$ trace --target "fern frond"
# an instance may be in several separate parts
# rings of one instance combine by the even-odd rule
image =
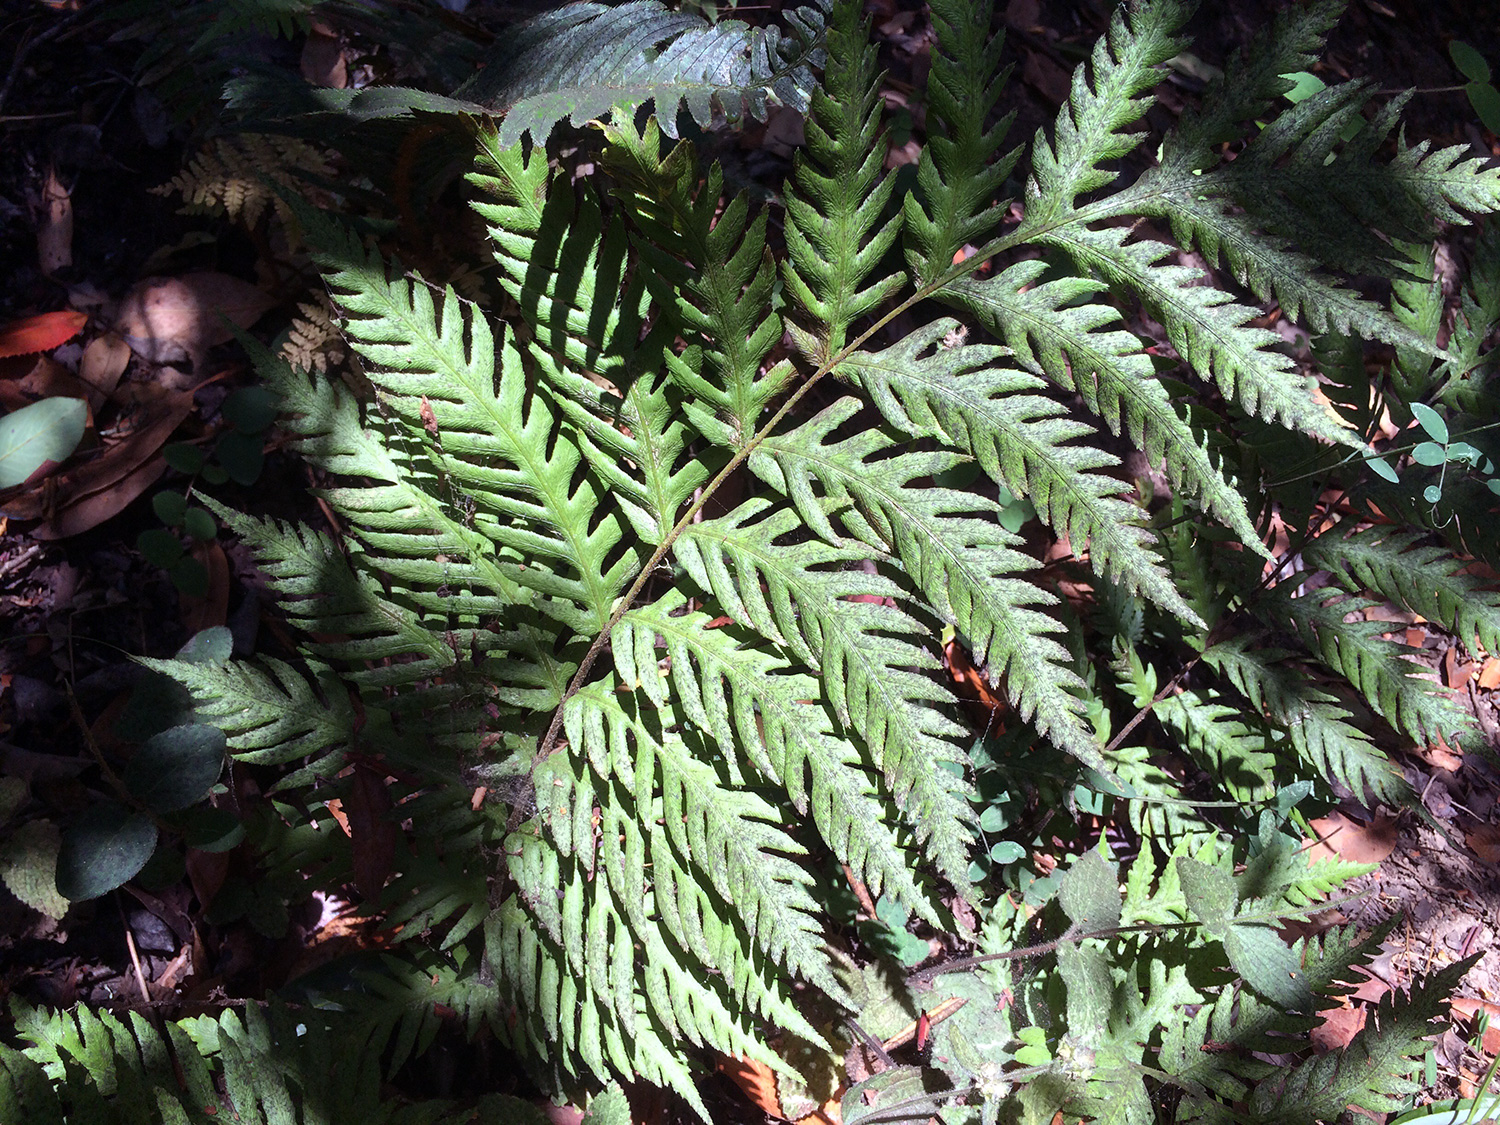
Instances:
[[[1380,636],[1387,626],[1379,621],[1345,620],[1376,602],[1349,595],[1335,586],[1324,587],[1299,597],[1292,594],[1298,582],[1287,579],[1250,607],[1274,628],[1291,627],[1325,665],[1350,681],[1375,712],[1396,728],[1424,744],[1442,738],[1454,743],[1458,734],[1473,734],[1473,721],[1427,674],[1427,670],[1410,658],[1407,647]]]
[[[1314,683],[1303,669],[1285,662],[1290,654],[1264,645],[1262,637],[1242,636],[1214,644],[1203,652],[1203,661],[1221,673],[1260,712],[1288,735],[1292,748],[1317,776],[1335,778],[1357,796],[1369,791],[1375,799],[1397,808],[1409,803],[1411,791],[1399,769],[1374,742],[1369,733],[1350,721],[1353,716],[1335,695]]]
[[[937,39],[927,86],[928,138],[918,165],[918,191],[907,196],[902,205],[910,259],[919,284],[929,284],[951,266],[964,245],[981,245],[1000,221],[1004,206],[996,197],[1019,156],[1020,146],[996,160],[1015,114],[1011,113],[987,129],[986,125],[1010,74],[999,69],[1004,43],[1004,32],[991,36],[993,0],[970,4],[954,0],[937,0],[929,6]]]
[[[565,117],[578,126],[615,108],[655,102],[655,116],[669,136],[675,137],[678,109],[684,103],[699,127],[709,128],[716,108],[733,122],[746,114],[764,120],[772,99],[805,113],[815,80],[811,69],[824,61],[820,38],[829,4],[823,0],[784,13],[789,35],[775,27],[755,28],[734,20],[713,24],[695,14],[671,11],[655,0],[633,0],[614,7],[598,3],[578,3],[538,16],[498,39],[481,69],[454,94],[506,114],[500,130],[501,144],[512,145],[529,131],[536,146],[543,147],[553,127]]]
[[[789,434],[769,437],[751,459],[751,468],[791,499],[806,522],[826,535],[834,534],[811,492],[810,481],[819,481],[833,503],[853,503],[860,520],[847,513],[840,518],[850,534],[897,557],[933,608],[962,632],[996,681],[1005,674],[1010,696],[1020,712],[1069,753],[1099,768],[1098,747],[1080,719],[1082,704],[1072,691],[1079,683],[1064,649],[1046,636],[1058,628],[1054,620],[1030,607],[1051,604],[1052,598],[1032,584],[1011,576],[1036,564],[1016,549],[1019,540],[993,519],[994,506],[976,496],[933,487],[912,487],[913,479],[940,472],[956,463],[954,454],[887,455],[895,440],[873,428],[841,442],[829,442],[830,436],[858,407],[846,398]]]
[[[1303,550],[1304,561],[1311,567],[1329,570],[1343,586],[1370,592],[1418,614],[1455,634],[1469,652],[1500,652],[1500,593],[1465,572],[1464,563],[1449,552],[1424,541],[1421,532],[1373,526],[1344,536],[1333,534],[1320,535]]]
[[[931,640],[930,630],[896,608],[871,603],[902,594],[891,580],[859,570],[837,569],[865,558],[869,552],[837,549],[822,543],[777,544],[802,526],[791,508],[767,514],[768,502],[753,499],[722,519],[694,524],[677,543],[676,557],[732,617],[784,645],[821,676],[825,697],[843,726],[863,739],[888,782],[894,801],[944,873],[966,873],[970,790],[960,781],[966,756],[958,741],[965,731],[944,712],[954,701],[950,692],[933,677],[939,662],[922,642]]]
[[[682,354],[665,353],[668,372],[698,411],[693,420],[705,435],[722,444],[741,448],[753,436],[763,409],[794,373],[786,360],[762,371],[767,354],[783,335],[782,319],[769,309],[777,272],[766,245],[766,212],[750,220],[747,196],[736,195],[720,210],[723,170],[715,164],[700,187],[693,146],[681,142],[664,157],[660,156],[660,132],[652,122],[641,133],[627,120],[616,120],[607,129],[606,164],[619,180],[617,196],[639,230],[634,238],[647,284],[660,310],[690,345]],[[703,406],[713,409],[718,418],[707,415]]]
[[[1429,1038],[1434,1032],[1433,1022],[1447,1013],[1448,999],[1478,955],[1454,964],[1413,985],[1408,998],[1387,992],[1362,1028],[1344,1050],[1308,1060],[1283,1073],[1281,1081],[1262,1083],[1251,1096],[1249,1108],[1253,1121],[1266,1122],[1329,1120],[1354,1105],[1371,1114],[1396,1111],[1405,1106],[1407,1098],[1423,1087],[1414,1077],[1430,1047]]]
[[[1196,500],[1205,510],[1228,525],[1246,543],[1264,551],[1242,498],[1208,449],[1207,426],[1183,417],[1156,376],[1138,338],[1123,329],[1105,330],[1122,319],[1116,309],[1102,304],[1074,304],[1104,288],[1101,282],[1073,277],[1038,283],[1047,266],[1039,261],[1022,261],[989,280],[955,282],[937,294],[938,299],[971,312],[981,323],[1009,346],[1024,365],[1042,371],[1059,386],[1082,395],[1087,406],[1101,416],[1114,433],[1124,429],[1153,462],[1163,460],[1173,486]],[[1164,588],[1160,579],[1149,580],[1152,591]],[[1130,587],[1143,589],[1140,575]]]
[[[887,219],[883,215],[895,184],[894,176],[882,175],[881,110],[875,47],[868,40],[858,3],[836,3],[828,32],[828,54],[823,85],[814,93],[806,126],[807,148],[798,152],[789,189],[785,192],[787,256],[781,272],[788,291],[814,323],[815,345],[807,349],[812,360],[821,366],[844,347],[850,324],[897,292],[906,280],[899,271],[865,284],[894,242],[901,226],[901,211]]]
[[[688,720],[712,732],[721,748],[739,747],[766,779],[783,786],[794,805],[803,812],[810,810],[818,831],[838,859],[856,872],[873,894],[886,893],[922,912],[938,917],[912,873],[909,856],[893,827],[898,817],[867,772],[874,766],[866,754],[839,734],[831,714],[819,702],[818,680],[792,672],[786,659],[752,647],[733,627],[707,629],[710,619],[703,613],[672,614],[683,598],[678,593],[628,612],[621,624],[663,637],[671,658],[671,675],[676,703]],[[952,834],[963,828],[937,825]]]
[[[1158,66],[1179,53],[1185,42],[1175,35],[1190,15],[1193,6],[1173,0],[1160,0],[1128,13],[1118,9],[1112,19],[1107,36],[1096,44],[1088,66],[1075,69],[1069,102],[1059,113],[1052,142],[1039,132],[1032,150],[1033,176],[1027,185],[1024,229],[1044,230],[1067,218],[1078,195],[1105,186],[1115,178],[1115,172],[1098,166],[1125,155],[1138,145],[1142,135],[1121,132],[1144,115],[1152,99],[1138,96],[1159,82]]]
[[[1178,736],[1181,744],[1227,791],[1233,799],[1245,803],[1263,800],[1276,790],[1275,755],[1270,751],[1267,733],[1255,724],[1246,722],[1239,709],[1192,690],[1187,690],[1158,701],[1154,715]]]
[[[1133,591],[1139,591],[1191,622],[1198,620],[1167,578],[1149,545],[1151,535],[1139,527],[1137,509],[1121,496],[1127,486],[1097,470],[1111,468],[1116,460],[1091,446],[1070,443],[1091,432],[1087,424],[1067,416],[1064,406],[1035,393],[1040,381],[1017,370],[985,366],[1001,353],[991,347],[937,347],[953,323],[940,320],[880,353],[856,353],[847,364],[865,386],[890,423],[914,436],[933,436],[974,457],[991,477],[1017,495],[1030,498],[1044,520],[1078,547],[1087,543],[1094,568]]]
[[[300,786],[337,772],[356,725],[347,690],[326,666],[316,667],[311,680],[287,663],[266,656],[257,664],[234,662],[222,665],[206,662],[141,659],[141,663],[176,679],[192,692],[201,719],[224,731],[229,749],[237,760],[253,764],[282,764],[309,757],[311,761],[278,782],[278,788]]]
[[[1157,264],[1172,251],[1167,245],[1149,240],[1126,242],[1130,232],[1118,227],[1091,228],[1073,224],[1045,235],[1043,240],[1064,250],[1084,272],[1139,294],[1148,311],[1162,323],[1175,349],[1197,373],[1216,382],[1223,394],[1249,413],[1328,441],[1358,445],[1357,439],[1309,391],[1308,380],[1296,372],[1292,359],[1268,346],[1281,341],[1273,332],[1247,324],[1259,313],[1236,302],[1221,289],[1198,284],[1199,274],[1189,267]]]
[[[270,206],[285,230],[292,234],[298,230],[291,208],[270,185],[294,191],[306,187],[299,178],[304,174],[326,181],[333,177],[333,168],[326,153],[303,140],[264,134],[244,133],[213,139],[190,161],[185,169],[165,184],[151,190],[154,195],[180,194],[189,209],[223,214],[253,229]]]
[[[624,526],[614,514],[598,512],[599,488],[588,478],[574,482],[582,450],[559,431],[554,414],[541,398],[527,395],[527,377],[515,347],[504,339],[497,350],[485,317],[467,315],[451,287],[444,295],[440,313],[427,289],[403,280],[389,281],[380,258],[368,256],[355,241],[326,230],[308,234],[323,246],[319,260],[328,268],[328,285],[349,317],[344,329],[357,351],[372,365],[371,378],[382,393],[382,403],[423,450],[435,473],[473,501],[477,525],[495,542],[529,559],[527,565],[501,564],[511,581],[538,593],[537,607],[583,633],[596,634],[608,619],[616,596],[641,565],[634,549],[620,547]],[[413,535],[399,565],[391,556],[399,541],[384,540],[385,567],[409,585],[433,588],[444,584],[441,564],[426,556],[427,536]]]

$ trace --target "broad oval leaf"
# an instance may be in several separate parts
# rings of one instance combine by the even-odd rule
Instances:
[[[125,769],[122,780],[131,793],[156,812],[165,813],[186,808],[205,796],[218,778],[223,766],[225,750],[225,736],[219,728],[203,724],[191,724],[170,728],[155,735],[140,748]]]
[[[1491,75],[1489,64],[1481,53],[1465,42],[1453,39],[1449,45],[1449,54],[1458,70],[1470,81],[1476,83],[1487,83]]]
[[[1445,445],[1450,437],[1447,425],[1443,418],[1430,407],[1422,403],[1411,403],[1412,413],[1423,429],[1434,442]]]
[[[94,898],[123,885],[140,871],[156,848],[157,828],[148,817],[114,802],[108,802],[95,807],[64,833],[58,858],[56,881],[58,892],[74,902]]]
[[[1061,907],[1077,927],[1086,932],[1108,930],[1119,925],[1122,910],[1118,882],[1113,868],[1097,851],[1089,850],[1076,860],[1063,878],[1059,893]]]
[[[83,436],[87,417],[87,405],[85,400],[59,397],[44,399],[0,418],[0,488],[8,488],[23,483],[48,462],[60,463],[72,454]]]

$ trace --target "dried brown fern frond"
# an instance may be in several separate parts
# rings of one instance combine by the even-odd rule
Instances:
[[[270,206],[288,232],[297,229],[291,212],[272,188],[273,184],[287,187],[311,198],[308,183],[296,173],[304,173],[316,177],[332,177],[334,170],[327,153],[312,144],[292,138],[247,133],[212,139],[175,178],[151,191],[161,196],[180,194],[187,206],[184,210],[223,214],[247,227],[255,227]]]

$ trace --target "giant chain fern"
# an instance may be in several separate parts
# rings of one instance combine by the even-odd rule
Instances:
[[[1165,0],[1121,10],[1075,81],[1055,128],[1033,140],[1016,223],[1000,194],[1026,146],[1005,151],[1004,82],[987,6],[937,0],[926,149],[905,197],[883,170],[880,77],[854,2],[833,6],[824,71],[780,211],[758,208],[650,120],[619,111],[602,124],[598,180],[573,184],[510,124],[479,120],[472,186],[509,320],[408,275],[338,221],[303,208],[298,215],[375,399],[260,356],[298,450],[332,479],[322,493],[345,535],[229,514],[305,635],[303,670],[282,662],[172,666],[245,760],[300,763],[294,784],[332,776],[348,750],[399,765],[415,851],[385,896],[405,935],[430,933],[499,992],[412,999],[413,1020],[437,1001],[491,1025],[555,1076],[640,1077],[675,1089],[697,1108],[693,1046],[788,1067],[765,1043],[764,1025],[827,1044],[792,991],[799,980],[847,1003],[814,876],[831,865],[941,930],[948,890],[977,903],[975,765],[939,650],[951,629],[1039,744],[1063,751],[1123,802],[1147,866],[1126,911],[1204,929],[1252,991],[1190,987],[1183,953],[1149,941],[1111,948],[1129,967],[1112,975],[1097,947],[1065,942],[1054,963],[1074,1031],[1113,1013],[1069,1051],[995,1049],[1028,1063],[1035,1120],[1068,1103],[1141,1119],[1145,1082],[1174,1084],[1208,1117],[1265,1073],[1201,1056],[1203,1040],[1305,1026],[1311,993],[1277,988],[1254,966],[1295,956],[1265,922],[1337,884],[1282,872],[1251,919],[1227,897],[1231,852],[1184,794],[1183,763],[1253,810],[1301,778],[1401,802],[1404,785],[1371,734],[1370,712],[1410,739],[1466,737],[1466,719],[1361,609],[1387,598],[1492,649],[1500,636],[1500,604],[1439,541],[1472,542],[1473,518],[1410,499],[1424,469],[1386,486],[1365,469],[1378,402],[1331,368],[1324,396],[1242,298],[1179,261],[1193,249],[1316,333],[1397,345],[1404,384],[1383,388],[1401,415],[1402,385],[1477,426],[1494,419],[1495,403],[1460,332],[1442,349],[1404,247],[1500,202],[1500,172],[1392,135],[1398,103],[1369,110],[1370,88],[1351,82],[1277,112],[1287,72],[1310,65],[1338,9],[1326,1],[1290,11],[1240,54],[1157,148],[1138,127],[1191,5]],[[1087,567],[1072,576],[1096,592],[1098,661],[1063,629],[1059,598],[1001,509],[1021,497]],[[1266,1120],[1313,1120],[1341,1098],[1377,1103],[1353,1062],[1300,1072],[1264,1095]],[[1105,448],[1101,427],[1141,448],[1173,490],[1153,516]],[[1155,744],[1107,739],[1112,706],[1151,709]],[[1408,514],[1404,530],[1325,531],[1339,510]],[[1152,847],[1175,851],[1167,907],[1149,905]],[[1348,282],[1350,272],[1393,275],[1400,299],[1390,309]],[[1410,1064],[1419,1013],[1380,1059],[1393,1075]],[[653,51],[679,26],[652,5],[638,5]],[[1140,308],[1169,343],[1150,350],[1119,311]],[[1200,1014],[1144,1062],[1140,1047],[1190,1008]],[[1229,161],[1220,143],[1254,118],[1269,122]],[[977,1065],[972,1108],[1010,1083]],[[804,58],[757,39],[766,73]],[[1156,150],[1147,170],[1121,186],[1118,167]],[[1482,341],[1490,311],[1475,297],[1469,338]],[[621,22],[590,4],[558,20]],[[1355,955],[1330,937],[1331,973]],[[994,921],[982,949],[1018,936]],[[1274,517],[1293,547],[1266,541]]]

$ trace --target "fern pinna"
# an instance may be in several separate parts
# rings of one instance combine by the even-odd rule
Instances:
[[[807,1016],[797,981],[851,1005],[816,878],[831,868],[937,930],[955,931],[954,903],[988,903],[1006,874],[974,861],[984,783],[1005,772],[963,720],[940,657],[947,630],[1010,704],[1012,733],[1067,754],[1076,777],[1118,804],[1138,840],[1121,921],[1118,876],[1096,855],[1062,886],[1062,940],[1014,1014],[945,1031],[950,1089],[911,1110],[1049,1120],[1055,1110],[1144,1122],[1164,1089],[1181,1119],[1225,1116],[1253,1083],[1263,1120],[1314,1120],[1349,1101],[1374,1104],[1369,1072],[1256,1069],[1268,1035],[1304,1030],[1359,944],[1340,935],[1290,948],[1270,926],[1356,872],[1309,873],[1280,829],[1297,797],[1333,782],[1398,805],[1405,785],[1376,742],[1373,715],[1408,739],[1471,738],[1467,719],[1374,622],[1348,620],[1374,598],[1392,600],[1488,648],[1500,640],[1500,597],[1464,572],[1459,545],[1496,563],[1482,496],[1459,486],[1419,503],[1430,465],[1369,468],[1382,410],[1401,420],[1418,395],[1476,434],[1497,412],[1480,346],[1495,310],[1476,289],[1465,338],[1441,347],[1404,247],[1500,204],[1500,174],[1457,152],[1409,145],[1366,83],[1348,82],[1288,106],[1286,73],[1311,65],[1339,5],[1293,7],[1241,52],[1157,146],[1139,126],[1192,5],[1160,0],[1117,12],[1051,130],[1008,150],[1002,48],[987,4],[936,0],[925,150],[906,194],[885,170],[880,77],[857,3],[839,0],[827,15],[824,80],[807,103],[807,140],[776,208],[756,206],[634,103],[688,97],[675,87],[605,81],[578,104],[600,112],[598,176],[575,184],[548,160],[544,135],[563,112],[551,106],[526,127],[475,116],[474,207],[485,223],[507,318],[404,273],[348,227],[304,207],[296,212],[375,398],[260,356],[298,450],[334,481],[322,493],[344,535],[227,513],[304,631],[307,674],[284,663],[172,666],[243,759],[304,763],[297,781],[332,777],[347,751],[390,763],[413,852],[384,895],[405,936],[427,933],[500,992],[462,1005],[560,1081],[616,1076],[669,1086],[706,1116],[693,1076],[699,1047],[791,1072],[765,1028],[829,1048],[841,1032]],[[1275,302],[1330,349],[1394,344],[1403,366],[1373,389],[1325,368],[1323,391],[1250,302]],[[1018,497],[1079,560],[1069,588],[1086,592],[1082,622],[1002,513]],[[589,4],[571,12],[540,68],[554,68],[621,21]],[[1409,1073],[1430,1006],[1414,1000],[1399,1040],[1369,1034],[1390,1083]],[[671,20],[650,4],[653,24],[608,65],[665,73]],[[1247,810],[1255,830],[1234,835],[1187,798],[1201,778]],[[1124,477],[1104,429],[1141,449],[1167,488],[1153,499]],[[1009,898],[984,913],[980,951],[1001,954],[1026,936]],[[810,32],[760,46],[766,70],[802,66]],[[1008,986],[1000,977],[952,975],[977,1014]],[[1391,308],[1348,280],[1353,273],[1394,277],[1400,299]],[[1230,160],[1222,142],[1251,119],[1267,122]],[[1151,347],[1120,309],[1143,311],[1162,333]],[[1307,972],[1310,984],[1281,988],[1265,964]],[[1409,528],[1361,526],[1375,512],[1401,511]],[[1188,972],[1209,957],[1243,980]],[[1151,715],[1112,738],[1113,714]],[[1025,169],[1018,199],[1001,198],[1013,170]],[[1222,276],[1182,263],[1195,250]]]

